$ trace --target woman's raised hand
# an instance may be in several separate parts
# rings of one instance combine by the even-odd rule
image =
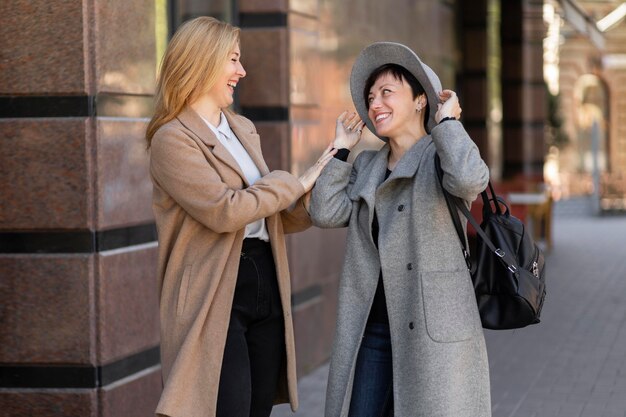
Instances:
[[[453,117],[458,120],[460,117],[462,110],[457,96],[455,92],[451,90],[446,89],[439,93],[439,98],[442,102],[437,105],[438,109],[435,116],[435,120],[438,124],[443,118],[449,117]]]
[[[310,191],[313,187],[322,170],[333,157],[336,154],[337,150],[333,149],[333,145],[331,143],[324,151],[320,157],[314,165],[309,168],[306,172],[299,177],[299,180],[306,192]]]
[[[348,111],[345,111],[338,116],[336,123],[336,127],[335,138],[332,145],[335,149],[351,149],[360,141],[363,128],[365,124],[360,118],[356,112],[349,113]]]

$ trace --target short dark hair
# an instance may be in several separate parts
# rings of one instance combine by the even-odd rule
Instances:
[[[407,82],[411,88],[415,100],[420,94],[425,94],[425,90],[413,74],[405,68],[396,64],[385,64],[372,71],[365,83],[363,94],[367,110],[369,110],[369,98],[370,90],[374,84],[381,76],[390,74],[397,80],[403,80]],[[427,96],[424,124],[427,125],[429,118],[429,110],[428,98]]]

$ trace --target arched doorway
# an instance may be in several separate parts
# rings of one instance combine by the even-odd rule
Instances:
[[[609,100],[607,87],[603,80],[593,74],[584,74],[577,78],[572,90],[572,99],[570,111],[571,121],[569,134],[570,138],[569,143],[561,150],[559,161],[561,182],[563,186],[563,198],[595,195],[599,198],[601,179],[609,169],[609,142],[608,138],[609,114]]]
[[[603,81],[594,74],[585,74],[577,80],[574,90],[574,103],[576,134],[574,145],[578,157],[576,167],[578,173],[589,175],[593,175],[596,169],[601,173],[608,171],[608,142],[607,138],[608,114],[608,91]]]

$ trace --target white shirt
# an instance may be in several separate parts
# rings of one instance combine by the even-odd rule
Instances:
[[[247,152],[230,127],[226,118],[223,113],[220,113],[220,122],[216,129],[208,120],[202,118],[219,140],[231,154],[241,169],[248,183],[252,185],[261,177],[261,173]],[[244,238],[257,238],[265,241],[269,241],[269,235],[265,223],[265,219],[262,218],[252,223],[246,224]]]

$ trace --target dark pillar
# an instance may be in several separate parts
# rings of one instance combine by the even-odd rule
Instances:
[[[488,54],[487,43],[487,14],[488,0],[480,0],[476,1],[462,0],[459,4],[459,19],[461,30],[460,40],[462,53],[462,68],[459,74],[459,93],[463,110],[462,119],[467,131],[478,146],[482,156],[488,165],[492,165],[489,149],[487,118],[488,101],[487,78],[488,74],[487,59]]]
[[[530,181],[541,181],[543,177],[543,166],[545,151],[546,95],[543,77],[543,40],[545,30],[542,17],[543,2],[538,0],[508,0],[501,2],[502,12],[502,54],[503,122],[504,176],[509,178],[521,176]]]
[[[143,136],[152,101],[156,64],[154,0],[94,2],[90,1],[51,2],[38,0],[0,3],[0,148],[0,409],[6,417],[29,416],[152,416],[161,390],[159,359],[159,333],[155,274],[156,238],[151,209],[151,184],[147,174],[147,156]]]
[[[322,97],[326,88],[320,82],[323,71],[320,67],[319,34],[319,14],[317,2],[292,2],[278,1],[239,0],[239,24],[242,29],[242,61],[249,73],[239,86],[239,102],[242,114],[254,121],[260,135],[264,155],[270,169],[280,169],[300,174],[313,163],[331,138],[324,133],[333,125],[324,119]],[[304,232],[289,236],[287,241],[292,283],[292,302],[299,376],[305,374],[328,359],[332,343],[335,320],[337,285],[343,256],[345,230],[323,230],[312,228]],[[332,117],[339,112],[333,107],[329,113]],[[346,76],[341,74],[345,83]]]

